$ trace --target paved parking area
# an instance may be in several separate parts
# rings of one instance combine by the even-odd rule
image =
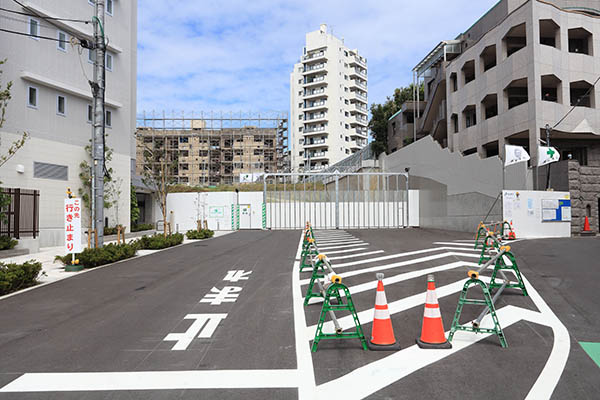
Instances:
[[[513,248],[531,296],[525,297],[515,290],[507,290],[497,303],[498,316],[510,347],[503,349],[495,336],[457,332],[451,350],[420,350],[414,344],[420,333],[428,273],[434,273],[445,330],[449,329],[466,273],[478,260],[471,235],[422,229],[388,230],[316,231],[319,245],[351,291],[366,337],[370,336],[377,272],[385,273],[385,288],[396,338],[403,350],[396,352],[363,351],[357,339],[322,341],[316,353],[309,351],[321,308],[319,303],[302,306],[309,273],[299,273],[300,231],[244,231],[206,242],[193,243],[93,271],[0,301],[0,399],[194,399],[207,397],[220,399],[373,398],[377,399],[452,398],[600,398],[600,370],[581,348],[578,341],[600,341],[595,286],[600,270],[587,267],[598,258],[599,239],[514,242]],[[479,308],[465,306],[461,323],[476,318]],[[345,329],[353,326],[347,318],[339,320]]]

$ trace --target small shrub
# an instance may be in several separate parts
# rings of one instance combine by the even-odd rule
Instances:
[[[214,231],[207,229],[203,229],[201,230],[189,230],[186,234],[187,238],[191,240],[194,239],[204,239],[212,237],[214,235]]]
[[[100,248],[87,248],[82,252],[75,255],[75,259],[79,259],[79,264],[87,268],[91,268],[115,262],[135,256],[137,249],[136,244],[117,244],[109,243]],[[71,253],[64,256],[56,256],[55,259],[61,262],[65,265],[70,265],[72,258]]]
[[[105,236],[110,235],[116,235],[118,227],[121,226],[121,229],[123,233],[125,229],[122,225],[118,225],[114,227],[104,227],[104,234]]]
[[[12,237],[6,236],[0,236],[0,250],[5,250],[14,248],[18,243],[18,241],[11,238]]]
[[[148,230],[152,230],[154,229],[154,225],[149,223],[145,224],[141,224],[133,225],[131,229],[132,232],[135,232]]]
[[[0,295],[4,295],[9,293],[35,285],[38,283],[37,278],[42,268],[42,264],[34,260],[31,260],[22,264],[10,263],[6,264],[0,262]]]
[[[134,243],[138,249],[153,249],[151,250],[161,249],[174,246],[182,243],[184,238],[183,234],[175,233],[176,234],[167,235],[166,237],[161,234],[157,234],[152,236],[143,236]]]

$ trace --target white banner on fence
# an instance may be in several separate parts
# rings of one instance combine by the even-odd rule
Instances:
[[[64,205],[65,205],[64,209],[65,221],[64,225],[65,227],[65,251],[68,253],[79,253],[82,251],[81,234],[81,198],[74,198],[72,199],[65,199]]]

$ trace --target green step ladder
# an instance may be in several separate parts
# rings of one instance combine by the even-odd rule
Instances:
[[[527,291],[514,256],[510,251],[510,247],[506,246],[507,249],[501,257],[496,261],[488,287],[490,291],[496,288],[502,287],[520,289],[522,292],[523,296],[528,296]],[[507,282],[499,283],[497,280],[497,274],[500,273],[507,281],[506,275],[502,272],[507,270],[513,272],[517,280],[516,283]],[[503,257],[506,256],[510,262],[511,265],[507,265]]]
[[[316,352],[320,341],[330,339],[360,339],[364,351],[368,350],[367,343],[351,297],[349,289],[341,283],[341,277],[334,275],[332,278],[332,283],[326,288],[325,293],[324,300],[312,347],[312,352]],[[352,317],[356,328],[354,332],[344,332],[337,322],[335,311],[348,311]],[[334,323],[335,329],[335,333],[323,333],[323,325],[328,314],[329,314]],[[343,302],[340,291],[344,293],[346,303]],[[333,298],[337,300],[337,304],[332,303]]]
[[[308,305],[310,299],[316,297],[320,298],[324,298],[325,293],[321,286],[321,279],[325,278],[326,274],[326,270],[324,264],[324,257],[318,257],[316,264],[313,260],[311,267],[312,267],[312,273],[305,297],[304,304],[305,306]],[[314,291],[315,285],[319,286],[317,291]]]
[[[477,278],[472,277],[466,281],[461,292],[449,335],[448,338],[448,342],[451,342],[457,330],[479,333],[490,333],[498,336],[501,346],[504,348],[508,347],[504,334],[499,323],[493,301],[487,286],[484,282]],[[462,325],[459,323],[460,317],[464,304],[469,305],[482,305],[488,308],[481,314],[484,315],[489,312],[494,323],[494,328],[483,328],[478,325],[480,324]],[[476,285],[480,286],[483,292],[484,299],[472,299],[467,297],[467,293],[469,288]]]

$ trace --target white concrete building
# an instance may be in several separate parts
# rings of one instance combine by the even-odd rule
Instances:
[[[327,32],[327,26],[323,24],[318,31],[306,33],[306,42],[300,62],[294,65],[290,78],[290,137],[291,166],[294,171],[308,171],[309,165],[311,171],[319,171],[345,158],[366,146],[368,117],[367,98],[367,60],[358,54],[358,50],[346,48],[344,41]]]
[[[16,12],[0,11],[1,28],[19,33],[0,32],[0,57],[6,60],[1,77],[4,87],[9,80],[13,83],[4,126],[0,130],[1,146],[4,151],[22,132],[29,132],[30,138],[22,149],[0,169],[0,178],[4,187],[40,190],[39,230],[39,247],[63,244],[63,201],[67,187],[71,187],[75,195],[80,186],[80,162],[90,159],[85,149],[90,142],[92,131],[91,117],[92,94],[88,80],[93,78],[93,59],[88,51],[70,43],[71,38],[92,39],[93,24],[52,19],[57,17],[91,21],[95,8],[93,0],[22,0],[24,8],[9,0],[0,0],[1,7]],[[130,180],[131,159],[135,154],[136,68],[137,20],[137,0],[106,0],[105,34],[109,40],[106,61],[106,145],[114,151],[109,167],[113,168],[113,181],[120,185],[119,203],[104,212],[111,226],[120,223],[129,228]],[[85,227],[89,217],[84,214]],[[60,42],[42,38],[57,38]]]

